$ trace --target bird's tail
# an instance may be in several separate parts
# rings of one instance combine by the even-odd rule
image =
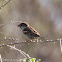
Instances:
[[[44,37],[40,36],[40,40],[44,41],[48,40]]]

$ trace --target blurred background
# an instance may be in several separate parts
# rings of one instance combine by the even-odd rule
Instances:
[[[27,40],[25,36],[23,34],[20,28],[16,26],[22,22],[26,22],[37,30],[41,35],[42,36],[50,40],[55,40],[59,38],[62,38],[62,0],[11,0],[10,2],[1,9],[0,10],[0,24],[5,24],[2,26],[0,26],[0,32],[3,32],[1,33],[0,34],[0,40],[4,39],[5,37],[10,38],[14,38],[19,40],[20,42],[23,41]],[[38,43],[39,44],[35,43],[31,43],[28,45],[27,43],[16,45],[15,44],[16,48],[20,49],[31,56],[32,57],[39,59],[41,59],[41,62],[62,62],[62,54],[60,46],[60,42],[59,41],[57,42],[53,43],[55,42]],[[21,59],[25,57],[17,51],[13,50],[15,49],[10,49],[10,48],[5,46],[5,47],[0,48],[0,53],[2,56],[2,58],[7,59]],[[7,44],[11,42],[15,42],[17,41],[6,40],[2,42],[0,42],[0,44],[6,43],[4,44]],[[0,0],[0,6],[6,2],[7,1],[9,0]],[[13,61],[8,61],[11,62]],[[12,20],[12,24],[11,22]]]

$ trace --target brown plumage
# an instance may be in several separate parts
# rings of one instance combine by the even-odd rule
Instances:
[[[25,22],[22,23],[18,25],[22,30],[22,31],[24,34],[25,35],[30,39],[32,39],[40,37],[40,34],[33,28],[28,24]]]

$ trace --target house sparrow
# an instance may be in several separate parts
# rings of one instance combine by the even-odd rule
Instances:
[[[19,27],[23,30],[22,31],[24,34],[25,35],[30,39],[36,39],[41,36],[40,35],[34,28],[33,28],[28,24],[25,22],[22,23],[17,26]]]

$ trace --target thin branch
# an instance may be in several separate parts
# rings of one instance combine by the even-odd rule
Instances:
[[[1,5],[0,9],[1,9],[11,1],[12,0],[8,0],[5,4]]]
[[[0,47],[9,45],[13,45],[25,43],[29,43],[26,41],[18,41],[17,39],[11,38],[7,39],[5,36],[5,39],[0,41],[1,42],[6,41],[4,40],[8,40],[9,42],[9,40],[13,41],[17,41],[13,43],[12,42],[8,44],[4,44],[0,45]],[[60,39],[56,39],[58,40],[50,40],[42,41],[40,40],[28,42],[31,43],[35,43],[39,42],[37,43],[49,42],[56,42],[60,41]],[[61,40],[61,41],[62,41],[62,40]]]
[[[22,44],[23,43],[27,43],[27,41],[23,41],[21,42],[17,41],[17,42],[6,44],[4,44],[0,45],[0,47],[5,46],[7,46],[13,48],[13,49],[19,51],[25,58],[29,57],[27,58],[32,58],[30,56],[23,51],[20,50],[10,45]],[[51,40],[41,41],[37,40],[37,42],[35,41],[31,41],[30,44],[31,42],[36,43],[39,41],[40,43],[45,42],[53,42],[60,41],[60,45],[61,51],[62,53],[62,47],[61,42],[62,40],[60,39],[56,39],[58,40]],[[6,37],[5,38],[6,40]]]
[[[8,24],[15,23],[21,23],[23,21],[11,21],[5,24],[0,24],[0,27],[4,26]]]
[[[14,45],[18,44],[27,43],[25,41],[23,42],[17,42],[8,44],[4,44],[0,45],[0,47],[10,45]]]
[[[60,44],[61,54],[62,52],[62,42],[60,38]]]
[[[55,42],[60,41],[60,39],[55,39],[57,40],[46,40],[44,41],[40,40],[40,42]],[[62,40],[61,40],[61,41],[62,41]]]
[[[0,61],[3,62],[1,55],[0,53]]]
[[[26,58],[29,57],[27,58],[32,58],[30,56],[23,51],[15,47],[8,45],[7,46],[19,52]]]

